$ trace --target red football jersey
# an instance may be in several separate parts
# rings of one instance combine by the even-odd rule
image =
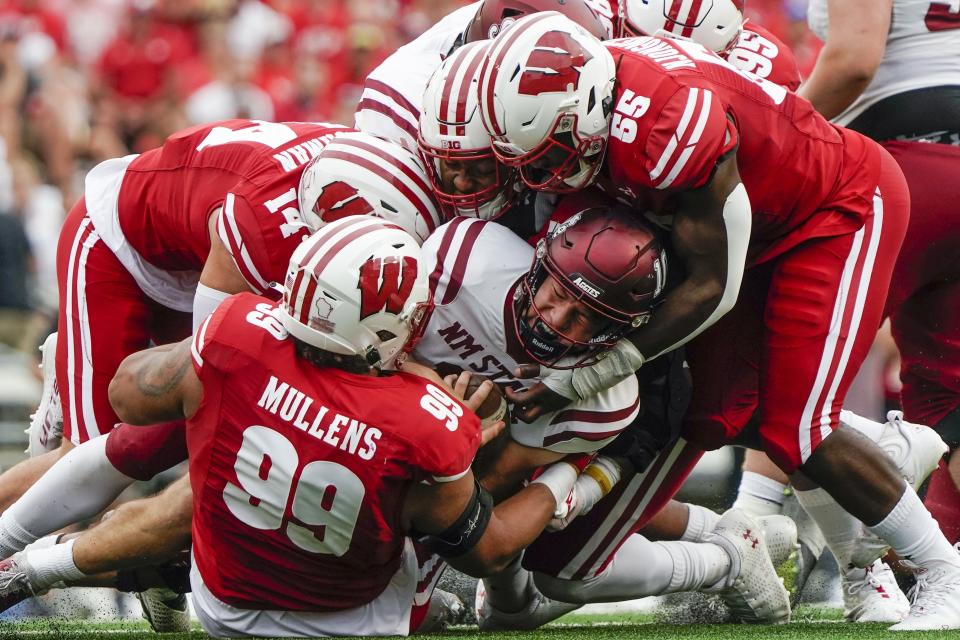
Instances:
[[[771,258],[809,238],[835,235],[858,230],[873,207],[861,205],[872,202],[880,170],[880,147],[859,134],[830,124],[806,101],[778,85],[742,71],[699,45],[690,42],[647,37],[621,40],[605,44],[618,62],[617,82],[605,174],[598,184],[620,199],[669,215],[669,193],[704,186],[710,179],[719,161],[736,151],[739,171],[754,210],[748,264],[755,264]]]
[[[331,611],[356,607],[370,602],[383,591],[399,567],[404,540],[400,517],[405,497],[413,483],[453,481],[467,472],[480,442],[479,418],[426,379],[404,373],[374,377],[318,368],[296,355],[294,344],[278,320],[276,304],[248,292],[228,299],[197,329],[192,347],[194,366],[203,386],[203,400],[197,412],[187,423],[190,475],[194,496],[193,555],[205,585],[220,600],[237,608],[302,611]]]
[[[800,86],[802,79],[798,64],[792,50],[781,40],[770,31],[755,23],[746,22],[736,45],[724,55],[725,59],[738,68],[780,85],[794,92]]]
[[[336,125],[301,123],[274,123],[246,120],[229,120],[193,127],[171,135],[162,146],[140,155],[127,167],[120,189],[118,208],[120,226],[127,242],[145,259],[158,268],[173,271],[202,269],[210,248],[208,221],[210,214],[223,204],[226,194],[239,185],[250,188],[275,180],[279,176],[294,177],[291,188],[296,189],[302,167],[315,156],[333,133],[345,129]],[[295,193],[291,203],[288,199],[276,208],[274,218],[288,230],[294,227],[305,234],[305,229],[300,222]],[[285,195],[277,192],[279,202]]]

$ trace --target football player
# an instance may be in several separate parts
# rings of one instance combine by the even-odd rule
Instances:
[[[397,226],[367,215],[333,221],[298,247],[290,261],[282,303],[247,293],[229,298],[185,341],[140,352],[125,360],[111,384],[111,397],[119,414],[130,422],[148,424],[185,417],[193,495],[192,599],[202,626],[213,636],[407,635],[419,622],[414,611],[419,582],[425,579],[411,535],[459,569],[478,576],[499,569],[540,533],[576,480],[576,469],[565,462],[551,468],[496,508],[469,468],[482,438],[477,417],[439,382],[402,372],[383,373],[421,335],[430,313],[429,273],[416,239]],[[29,595],[45,572],[22,553],[0,566],[6,585],[6,604],[17,595]],[[71,559],[76,539],[53,550]]]
[[[310,230],[345,215],[370,212],[398,223],[422,241],[439,221],[426,176],[416,156],[392,144],[334,125],[269,123],[239,120],[199,126],[173,135],[163,146],[139,156],[108,161],[95,168],[87,178],[87,197],[72,210],[61,236],[61,352],[60,390],[63,396],[67,429],[64,450],[77,443],[80,449],[67,456],[0,516],[0,554],[7,556],[50,532],[98,513],[136,479],[148,479],[186,458],[182,420],[148,429],[113,428],[118,421],[106,397],[108,381],[122,357],[164,336],[190,335],[189,309],[199,322],[231,291],[268,292],[270,282],[282,280],[290,255]],[[3,477],[8,490],[61,456],[56,452],[22,463]],[[164,326],[171,313],[161,302],[180,310],[181,323]],[[157,322],[167,334],[150,333]]]
[[[524,363],[576,366],[591,362],[630,330],[649,321],[652,303],[662,294],[667,274],[665,257],[656,237],[639,218],[601,198],[561,200],[556,215],[565,220],[534,250],[509,229],[497,224],[461,217],[441,227],[422,247],[432,270],[435,312],[414,356],[442,372],[464,369],[488,376],[509,389],[526,386],[513,373]],[[638,597],[717,586],[741,618],[754,621],[784,621],[789,615],[788,598],[776,578],[758,524],[736,512],[680,542],[653,543],[633,534],[647,524],[673,496],[702,453],[681,438],[669,443],[642,472],[619,484],[619,463],[607,460],[596,470],[606,496],[595,495],[591,510],[563,531],[543,536],[526,551],[521,569],[519,559],[502,574],[489,579],[480,598],[481,628],[534,628],[585,602]],[[603,448],[633,421],[638,409],[637,380],[631,376],[597,396],[527,422],[515,421],[510,425],[510,440],[481,479],[496,498],[511,495],[534,468],[560,459],[564,454],[593,452]],[[543,584],[544,592],[561,603],[544,599],[537,588]],[[757,545],[741,547],[749,537]],[[734,544],[717,542],[715,534]],[[749,599],[745,592],[765,595]]]
[[[860,134],[828,124],[806,102],[777,85],[740,71],[700,45],[671,39],[639,38],[604,44],[558,14],[541,14],[519,20],[506,37],[496,38],[481,72],[478,104],[500,161],[514,165],[529,188],[560,191],[579,190],[594,181],[633,205],[654,210],[671,229],[671,238],[686,271],[684,280],[668,293],[653,320],[633,333],[598,366],[577,370],[584,396],[638,370],[645,361],[686,342],[695,395],[686,419],[685,436],[709,449],[739,438],[755,408],[760,411],[759,444],[793,480],[800,501],[833,542],[830,511],[847,511],[869,525],[870,531],[927,572],[928,610],[960,583],[960,560],[912,489],[878,448],[838,422],[843,397],[878,328],[890,279],[910,211],[904,176],[888,153]],[[831,544],[841,563],[870,564],[884,548]],[[529,61],[540,43],[550,41],[556,53],[552,61]],[[932,623],[911,614],[904,622],[916,629]],[[527,402],[550,395],[543,387],[530,390]]]
[[[960,362],[957,301],[955,261],[944,257],[955,255],[958,239],[950,220],[957,197],[955,176],[960,169],[960,93],[960,41],[957,37],[960,19],[944,5],[913,0],[888,0],[879,4],[835,3],[822,0],[811,4],[808,16],[811,27],[826,43],[807,83],[799,91],[822,115],[882,143],[904,172],[911,196],[911,218],[893,274],[885,311],[901,356],[903,414],[890,414],[890,422],[902,429],[917,429],[902,417],[934,427],[954,449],[960,442],[956,413],[960,399]],[[891,607],[891,595],[900,592],[889,568],[879,561],[866,572],[854,566],[843,575],[850,587],[843,590],[848,618],[895,622],[906,613],[909,603],[901,597],[901,607]],[[960,539],[960,471],[952,478],[945,464],[932,476],[924,502],[952,544]],[[754,452],[748,454],[744,467],[764,477],[745,474],[740,495],[781,491],[786,480]]]

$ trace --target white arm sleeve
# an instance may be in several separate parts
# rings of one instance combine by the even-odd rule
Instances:
[[[200,283],[197,287],[193,303],[193,314],[192,318],[193,330],[195,332],[202,322],[218,307],[220,303],[232,294],[227,293],[208,287]]]
[[[743,277],[752,224],[752,210],[745,187],[740,183],[733,190],[724,202],[723,215],[727,240],[727,272],[724,290],[719,304],[711,314],[699,327],[679,341],[652,357],[645,357],[645,361],[650,360],[685,344],[700,334],[733,308],[737,300]]]

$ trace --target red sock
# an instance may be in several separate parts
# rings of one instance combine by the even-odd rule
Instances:
[[[927,508],[936,520],[948,541],[952,544],[957,543],[960,538],[960,492],[950,475],[945,462],[941,462],[939,466],[931,475],[924,503]]]

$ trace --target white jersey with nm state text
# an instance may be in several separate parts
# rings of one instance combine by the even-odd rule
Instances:
[[[413,41],[399,48],[370,73],[365,82],[355,117],[355,127],[360,130],[400,144],[412,151],[417,151],[417,133],[423,94],[430,77],[466,31],[482,4],[482,0],[453,11]]]
[[[960,2],[956,0],[893,0],[891,24],[883,59],[872,80],[866,89],[850,107],[833,120],[837,123],[845,126],[869,107],[885,98],[908,91],[937,86],[960,85]],[[824,41],[828,32],[827,0],[810,0],[808,19],[810,27]]]
[[[515,379],[511,374],[520,362],[531,362],[521,349],[513,329],[513,293],[530,268],[534,249],[503,225],[462,216],[439,228],[422,246],[424,261],[430,271],[436,309],[414,354],[417,359],[436,368],[443,374],[462,369],[484,375],[501,385],[522,388],[530,382]],[[532,423],[511,424],[511,437],[520,444],[565,453],[593,452],[608,443],[633,421],[640,409],[637,379],[633,376],[595,397],[542,416]]]

